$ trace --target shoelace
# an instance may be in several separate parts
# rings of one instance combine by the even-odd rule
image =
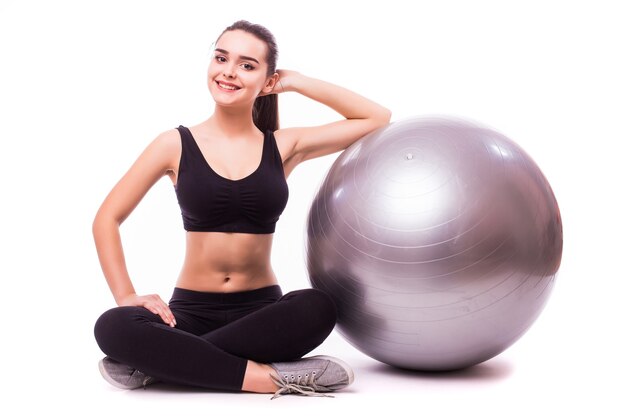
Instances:
[[[129,376],[129,379],[133,377],[137,374],[143,375],[142,383],[144,391],[146,389],[147,385],[151,384],[155,382],[156,382],[155,378],[148,376],[144,374],[140,371],[134,368]]]
[[[315,383],[312,375],[307,375],[303,378],[299,377],[297,383],[291,383],[286,381],[271,374],[270,377],[279,388],[271,398],[272,400],[286,394],[297,394],[306,396],[333,397],[335,396],[322,393],[317,391],[319,388]],[[309,376],[311,377],[309,382]]]
[[[143,379],[142,383],[143,385],[143,389],[145,390],[147,385],[154,383],[156,381],[153,377],[147,376]]]

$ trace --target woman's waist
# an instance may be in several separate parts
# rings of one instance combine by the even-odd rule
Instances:
[[[189,265],[186,263],[181,272],[178,278],[176,286],[181,288],[198,291],[219,292],[231,292],[252,290],[268,286],[275,285],[278,283],[271,267],[261,267],[237,269],[216,268],[208,266]]]
[[[188,235],[185,259],[179,277],[177,286],[189,289],[196,289],[200,291],[210,291],[225,292],[250,290],[276,284],[277,282],[270,263],[271,255],[271,239],[263,238],[259,235],[246,235],[215,233],[193,233],[192,237]]]

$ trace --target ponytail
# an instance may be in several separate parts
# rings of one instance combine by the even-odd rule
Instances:
[[[264,133],[268,130],[273,132],[279,129],[278,100],[278,94],[271,94],[259,97],[255,100],[253,108],[253,120],[258,129]]]

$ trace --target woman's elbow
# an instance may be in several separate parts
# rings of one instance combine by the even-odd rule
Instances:
[[[97,240],[99,236],[103,233],[103,231],[106,227],[107,223],[109,223],[107,218],[100,212],[98,212],[94,218],[92,224],[92,233],[93,237]]]
[[[376,124],[376,128],[381,127],[386,125],[390,122],[392,113],[390,109],[381,106],[380,110],[377,113],[373,118]]]
[[[388,124],[390,122],[392,114],[392,112],[391,110],[387,108],[383,108],[383,118],[384,124]]]
[[[108,232],[112,226],[115,227],[119,227],[123,221],[123,220],[114,215],[107,210],[103,210],[102,207],[96,214],[93,220],[92,225],[92,233],[95,239],[99,234]]]

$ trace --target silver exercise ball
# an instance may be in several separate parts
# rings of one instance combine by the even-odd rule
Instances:
[[[499,354],[521,337],[539,315],[552,290],[562,254],[562,227],[559,209],[551,187],[534,161],[516,144],[501,134],[478,124],[454,118],[414,118],[393,122],[363,137],[339,155],[319,187],[308,214],[305,248],[307,267],[312,286],[323,290],[333,298],[338,310],[337,330],[353,346],[376,360],[401,368],[438,371],[459,369],[480,363]]]

